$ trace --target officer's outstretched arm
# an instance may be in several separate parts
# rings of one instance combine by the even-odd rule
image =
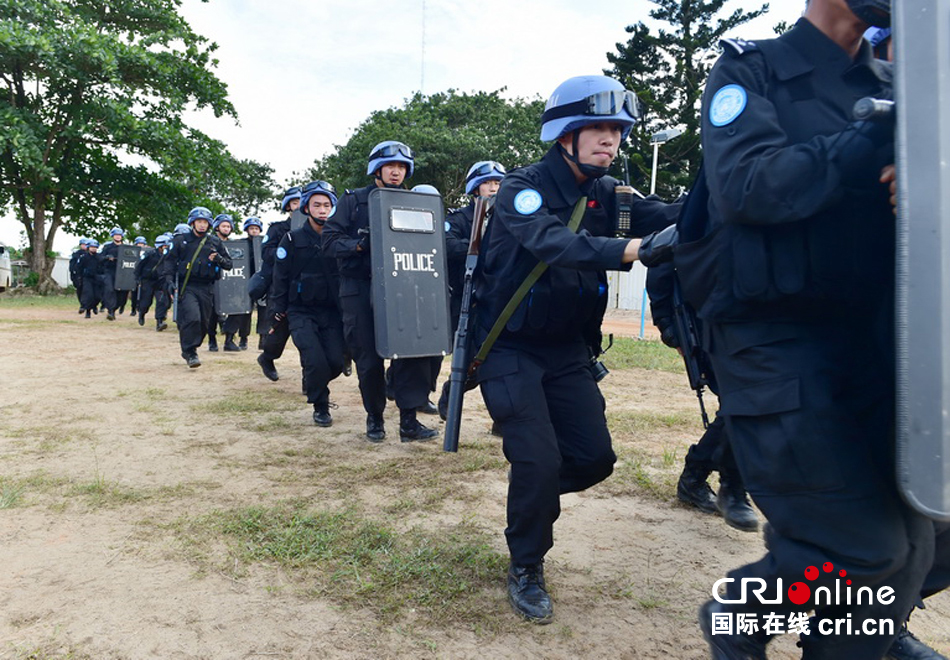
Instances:
[[[231,270],[233,265],[233,261],[223,241],[219,240],[215,247],[217,254],[215,264],[223,270]]]
[[[534,189],[529,181],[523,181],[514,174],[509,174],[517,179],[507,185],[503,185],[496,197],[495,211],[492,222],[501,222],[521,245],[539,259],[553,266],[590,270],[619,269],[636,259],[636,245],[628,257],[625,253],[634,241],[592,235],[585,231],[576,233],[559,218],[551,213],[541,193]]]

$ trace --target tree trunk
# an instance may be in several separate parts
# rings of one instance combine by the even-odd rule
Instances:
[[[30,242],[30,255],[29,262],[30,270],[37,274],[38,280],[36,287],[38,293],[45,295],[59,291],[60,287],[52,278],[51,273],[56,260],[48,257],[47,252],[49,245],[46,232],[45,210],[45,198],[36,199]]]

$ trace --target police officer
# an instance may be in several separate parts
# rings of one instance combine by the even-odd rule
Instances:
[[[318,180],[305,185],[301,192],[301,210],[308,220],[304,225],[284,236],[276,252],[272,306],[276,324],[287,324],[302,361],[307,399],[313,406],[313,420],[319,427],[332,426],[328,384],[342,372],[344,348],[343,327],[339,309],[339,279],[336,260],[325,253],[323,234],[325,222],[337,204],[335,189],[327,182]]]
[[[276,251],[282,239],[290,230],[290,216],[300,207],[301,191],[299,187],[294,186],[285,191],[280,206],[281,212],[289,214],[285,220],[271,223],[262,242],[262,262],[261,275],[262,289],[266,294],[271,292],[273,281],[273,273]],[[274,361],[281,357],[290,335],[288,326],[284,323],[272,326],[269,321],[275,316],[270,308],[268,295],[268,309],[263,318],[265,323],[261,337],[261,353],[257,359],[264,375],[272,381],[277,381],[279,377]]]
[[[221,270],[230,270],[232,263],[224,243],[216,236],[209,232],[212,219],[211,211],[203,207],[196,207],[189,213],[188,221],[192,231],[175,236],[164,261],[162,269],[166,289],[170,297],[179,296],[177,318],[182,356],[191,369],[202,365],[196,352],[208,328],[213,312],[213,284],[220,276]]]
[[[906,506],[897,493],[892,456],[894,419],[894,221],[881,169],[893,162],[893,126],[851,122],[853,104],[863,96],[891,97],[889,65],[874,58],[862,34],[871,24],[885,28],[891,16],[888,0],[809,0],[804,16],[793,29],[774,40],[755,42],[725,41],[724,53],[709,76],[702,108],[704,158],[709,192],[709,229],[694,247],[697,257],[693,273],[680,272],[686,294],[708,326],[712,359],[732,449],[748,492],[767,519],[765,558],[730,572],[725,597],[736,601],[745,579],[761,579],[765,585],[802,581],[803,568],[833,563],[834,574],[819,573],[810,594],[845,573],[851,590],[892,588],[893,600],[816,607],[813,601],[764,605],[754,598],[739,606],[710,601],[700,609],[700,623],[715,658],[765,657],[766,636],[754,634],[712,634],[712,620],[741,612],[753,617],[815,609],[808,631],[800,640],[804,658],[880,658],[889,650],[891,635],[841,635],[831,619],[904,619],[917,598],[934,553],[933,524]]]
[[[82,304],[82,279],[79,267],[79,263],[82,256],[88,250],[88,238],[82,237],[79,241],[79,248],[72,253],[69,264],[69,272],[71,281],[76,291],[77,298],[80,304],[79,314],[83,314],[85,310]]]
[[[94,239],[87,239],[87,249],[80,257],[77,265],[77,269],[82,285],[82,296],[81,305],[85,312],[85,318],[91,318],[90,312],[98,314],[98,306],[101,299],[101,276],[103,265],[98,254],[99,242]]]
[[[129,301],[131,306],[130,315],[135,316],[138,311],[140,290],[139,292],[138,287],[129,293]],[[136,236],[133,241],[133,245],[141,248],[142,251],[139,256],[140,258],[144,252],[148,247],[147,241],[144,236]]]
[[[458,329],[466,259],[468,251],[474,214],[475,201],[477,197],[493,197],[497,192],[506,173],[505,167],[496,161],[487,160],[474,163],[469,169],[466,176],[465,193],[471,197],[470,203],[450,213],[446,218],[446,255],[448,272],[447,277],[450,290],[450,312],[453,336]],[[444,420],[447,412],[449,383],[445,381],[438,404],[439,416]],[[493,434],[498,431],[493,425]]]
[[[367,187],[347,192],[341,200],[336,212],[328,221],[325,230],[325,249],[338,259],[341,284],[340,297],[346,341],[356,365],[363,405],[367,413],[366,436],[370,441],[379,442],[385,437],[383,414],[386,404],[384,365],[376,350],[374,318],[371,302],[371,278],[368,199],[369,193],[377,187],[401,188],[406,178],[411,177],[414,166],[412,151],[407,145],[397,141],[383,141],[371,150],[366,174],[374,177],[374,182]],[[400,437],[403,442],[431,440],[438,432],[421,424],[416,417],[416,409],[427,405],[431,370],[428,358],[394,359],[392,365],[395,402],[400,411]]]
[[[254,295],[252,279],[256,273],[254,260],[250,260],[251,274],[248,284],[248,289],[252,303],[252,308],[256,308],[257,312],[257,333],[260,335],[262,331],[261,327],[263,322],[262,318],[265,311],[265,306],[258,303],[260,298]],[[263,223],[258,217],[252,216],[246,219],[243,226],[244,232],[248,234],[249,239],[259,236],[263,233]],[[238,333],[240,338],[239,345],[240,350],[247,350],[248,346],[248,338],[251,332],[252,323],[250,313],[243,325],[239,328]]]
[[[615,180],[605,174],[639,115],[635,95],[613,79],[600,75],[571,78],[558,87],[548,101],[542,119],[541,139],[555,143],[540,162],[507,174],[497,194],[492,218],[485,233],[475,283],[475,347],[483,343],[497,322],[504,327],[476,373],[489,413],[502,430],[504,453],[510,464],[506,532],[511,562],[507,578],[509,601],[517,614],[535,623],[549,623],[553,616],[553,606],[545,587],[542,560],[553,544],[553,524],[560,514],[560,494],[584,490],[610,476],[616,459],[605,420],[604,401],[588,365],[600,349],[600,326],[607,303],[606,269],[626,270],[636,258],[640,240],[612,238],[616,228]],[[633,232],[640,237],[674,222],[677,208],[657,201],[638,200],[633,210]],[[541,261],[549,265],[507,320],[500,318],[505,308]]]
[[[223,241],[227,241],[232,233],[233,227],[233,220],[230,215],[222,213],[215,216],[212,222],[212,230],[217,237]],[[218,352],[218,347],[216,334],[220,321],[219,317],[215,309],[214,296],[212,295],[213,312],[207,332],[209,352]]]
[[[116,226],[110,230],[111,242],[103,248],[99,255],[102,265],[100,280],[102,303],[107,312],[107,320],[115,321],[115,313],[118,308],[124,308],[128,295],[128,291],[115,291],[115,277],[118,264],[118,246],[122,244],[124,239],[124,232],[121,228]]]
[[[677,496],[679,500],[706,513],[720,513],[728,525],[742,531],[758,531],[758,519],[750,503],[728,442],[724,418],[717,412],[713,421],[709,424],[699,441],[690,447],[684,461],[684,467],[677,484]],[[669,347],[682,350],[674,326],[674,290],[676,274],[672,261],[649,267],[646,284],[654,323],[661,332],[661,340]],[[718,385],[707,354],[703,351],[697,358],[701,363],[701,370],[707,376],[709,388],[714,394],[718,394]],[[719,472],[719,494],[714,494],[707,481],[713,470]]]
[[[163,234],[155,238],[155,247],[144,251],[135,269],[135,277],[138,284],[139,299],[138,304],[138,322],[140,326],[144,326],[145,318],[149,311],[154,296],[156,306],[155,311],[156,331],[162,331],[167,328],[166,320],[168,308],[168,297],[164,288],[164,280],[162,276],[162,265],[172,239],[171,235]]]

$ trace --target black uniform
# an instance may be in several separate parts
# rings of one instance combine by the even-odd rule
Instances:
[[[329,382],[342,373],[344,357],[343,325],[339,309],[339,280],[336,259],[325,254],[323,237],[306,222],[301,228],[285,234],[275,255],[271,304],[274,313],[287,313],[287,324],[302,361],[308,402],[318,411],[327,413],[329,401]]]
[[[445,235],[448,276],[448,281],[450,289],[450,311],[453,335],[457,330],[460,312],[466,260],[471,234],[471,229],[474,219],[474,207],[475,203],[474,198],[469,204],[449,214],[446,218],[446,231]]]
[[[83,282],[79,266],[81,258],[88,250],[81,248],[73,252],[70,258],[69,265],[69,273],[71,281],[76,291],[77,298],[80,303],[82,312],[82,284]]]
[[[177,315],[182,358],[194,357],[209,326],[213,312],[213,284],[220,276],[221,270],[229,270],[233,264],[223,242],[209,231],[205,236],[198,236],[193,231],[175,236],[163,262],[162,271],[167,292],[177,291],[179,297]],[[218,254],[213,263],[209,258],[212,253]]]
[[[77,269],[82,285],[81,307],[88,312],[97,308],[100,302],[102,289],[101,276],[103,265],[98,254],[86,251],[79,258]]]
[[[381,417],[386,405],[384,362],[376,351],[374,318],[371,303],[371,264],[369,250],[358,252],[356,248],[361,239],[359,229],[367,229],[369,224],[368,194],[377,187],[373,185],[347,192],[340,201],[335,213],[327,222],[324,232],[325,250],[338,259],[341,285],[340,299],[346,342],[356,364],[364,410],[371,416]],[[409,358],[392,360],[393,385],[396,404],[401,411],[413,411],[427,404],[430,390],[431,359],[427,358]]]
[[[609,177],[589,180],[579,187],[567,162],[555,146],[536,164],[509,173],[502,182],[483,242],[475,286],[476,323],[474,344],[478,346],[528,273],[542,260],[551,265],[520,304],[477,373],[488,410],[502,431],[504,452],[511,465],[506,535],[513,565],[526,566],[538,564],[553,544],[553,524],[560,514],[559,494],[584,490],[610,476],[616,459],[604,415],[605,403],[589,368],[591,345],[599,352],[600,326],[607,303],[606,269],[627,270],[621,259],[629,240],[609,238],[617,227],[614,188],[619,182]],[[660,202],[639,200],[634,210],[636,234],[645,236],[674,222],[677,208]],[[582,196],[589,197],[578,233],[566,227],[574,207]]]
[[[285,324],[279,324],[270,332],[271,326],[269,320],[273,318],[274,310],[270,303],[270,295],[268,295],[268,302],[266,312],[263,317],[259,316],[259,331],[262,335],[261,349],[265,358],[272,361],[280,358],[290,336],[289,327]],[[267,294],[273,293],[273,276],[276,252],[282,239],[290,230],[290,218],[286,220],[275,222],[269,226],[266,234],[262,240],[262,250],[261,259],[262,263],[261,274],[265,281]]]
[[[742,489],[742,480],[730,448],[724,419],[717,411],[714,419],[698,442],[690,446],[685,459],[685,468],[708,476],[713,471],[719,472],[721,481]],[[647,276],[646,286],[650,301],[651,313],[654,323],[661,332],[665,344],[677,348],[674,329],[673,288],[676,275],[672,261],[649,269]],[[708,356],[704,353],[700,359],[704,361],[703,370],[709,381],[709,389],[718,397],[718,386]]]
[[[129,291],[116,291],[115,286],[115,279],[118,262],[118,245],[113,241],[104,246],[98,253],[103,264],[100,277],[102,303],[110,314],[114,314],[116,309],[126,306]]]
[[[878,182],[881,167],[893,161],[892,133],[849,124],[853,105],[862,96],[890,97],[889,65],[874,60],[866,42],[855,60],[804,18],[793,29],[777,39],[757,43],[725,42],[725,53],[710,74],[703,105],[703,144],[710,199],[711,232],[698,252],[712,268],[695,270],[686,289],[710,329],[710,349],[731,444],[747,489],[768,520],[765,558],[729,573],[728,597],[737,599],[741,578],[761,578],[769,585],[801,581],[803,568],[832,562],[836,571],[845,569],[853,592],[862,586],[895,588],[893,605],[818,607],[816,618],[893,618],[898,626],[918,594],[933,551],[933,525],[904,505],[896,490],[892,457],[894,420],[894,221],[886,187]],[[810,635],[801,637],[807,658],[881,658],[892,640],[885,636],[820,636],[813,620]],[[808,608],[789,603],[764,606],[752,599],[734,611],[761,615],[771,610],[781,615]]]
[[[166,255],[157,248],[151,248],[144,251],[135,268],[135,279],[139,285],[138,310],[140,317],[144,318],[148,313],[154,296],[156,305],[155,314],[156,321],[160,324],[165,320],[169,306],[167,292],[165,291],[162,267]]]

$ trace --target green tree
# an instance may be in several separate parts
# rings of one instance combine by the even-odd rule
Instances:
[[[654,32],[643,21],[625,28],[631,36],[626,44],[616,43],[617,52],[606,55],[613,68],[604,72],[623,82],[627,88],[636,92],[644,107],[644,118],[635,128],[624,151],[630,162],[631,178],[649,183],[652,164],[651,136],[658,131],[673,128],[682,129],[685,133],[661,147],[658,168],[657,193],[665,197],[675,197],[692,183],[701,162],[700,127],[700,105],[703,88],[710,69],[719,55],[718,44],[725,34],[768,11],[768,2],[754,12],[736,9],[723,17],[718,17],[730,0],[650,0],[656,6],[650,12],[650,18],[672,27]]]
[[[414,152],[415,172],[408,185],[425,183],[435,186],[442,194],[447,206],[457,206],[463,202],[465,176],[470,166],[479,160],[497,160],[510,169],[537,161],[548,147],[540,141],[540,117],[544,107],[541,100],[506,100],[499,95],[505,90],[467,94],[450,90],[428,96],[417,94],[406,101],[403,107],[377,111],[360,124],[349,141],[315,163],[307,173],[307,180],[322,179],[329,181],[338,189],[364,187],[373,180],[366,175],[367,159],[372,147],[385,140],[399,140],[410,146]]]
[[[227,87],[211,72],[218,62],[211,57],[216,45],[194,33],[178,12],[182,0],[0,0],[0,80],[8,88],[0,96],[0,210],[12,208],[28,234],[32,270],[38,274],[41,291],[55,287],[50,275],[53,263],[46,255],[59,228],[101,236],[113,223],[138,233],[155,233],[182,218],[183,210],[198,202],[259,200],[261,188],[273,183],[267,167],[234,159],[219,142],[185,125],[182,116],[186,109],[209,108],[217,117],[237,115],[227,96]],[[259,177],[249,182],[240,178],[250,173]]]

